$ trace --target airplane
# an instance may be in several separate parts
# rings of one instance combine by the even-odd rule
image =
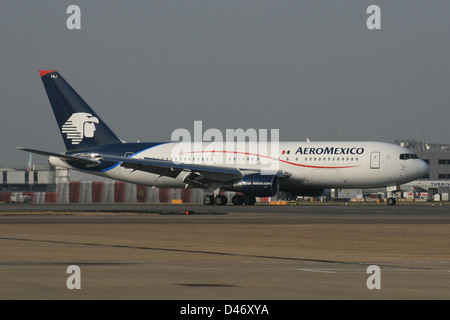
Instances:
[[[436,189],[441,187],[445,188],[449,188],[450,186],[450,181],[446,180],[416,180],[405,184],[402,184],[400,187],[401,190],[407,192],[427,192],[430,188],[434,188]]]
[[[203,142],[199,143],[182,141],[160,142],[127,142],[118,137],[56,70],[41,70],[40,75],[51,105],[65,144],[66,152],[62,153],[51,152],[21,147],[17,149],[49,157],[49,162],[54,165],[127,182],[149,186],[171,188],[202,188],[210,192],[202,199],[205,205],[224,205],[229,201],[222,191],[235,191],[231,200],[234,205],[254,205],[257,197],[273,197],[280,191],[289,192],[295,196],[320,196],[326,188],[385,188],[392,194],[387,200],[387,205],[395,205],[396,201],[392,192],[398,190],[400,185],[423,176],[428,172],[429,166],[410,150],[397,145],[380,142],[332,142],[297,141],[272,143],[265,150],[255,149],[254,142],[244,141],[216,146],[211,150],[208,143]],[[178,153],[174,152],[175,148],[182,151]]]

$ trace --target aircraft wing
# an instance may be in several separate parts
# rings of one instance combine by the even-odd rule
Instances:
[[[151,158],[132,158],[102,155],[101,158],[106,161],[121,162],[121,166],[135,170],[144,171],[164,176],[175,178],[182,172],[191,172],[197,174],[196,180],[200,181],[204,180],[222,182],[229,181],[241,177],[243,174],[241,170],[235,167],[215,166],[202,164],[184,163],[175,162],[167,160],[163,160]]]
[[[16,149],[24,151],[42,155],[45,156],[52,156],[60,158],[65,160],[72,161],[84,164],[95,165],[101,164],[100,163],[100,161],[90,158],[75,156],[68,155],[57,153],[38,150],[21,147],[15,147]]]
[[[133,158],[95,154],[94,158],[87,155],[69,155],[20,147],[15,148],[27,152],[39,154],[45,156],[52,156],[60,158],[67,161],[71,161],[87,165],[97,165],[101,163],[101,160],[115,162],[120,162],[122,167],[128,168],[134,170],[143,171],[168,177],[175,178],[182,172],[192,173],[186,177],[187,182],[199,186],[203,186],[208,183],[213,182],[227,182],[241,177],[246,174],[255,173],[259,173],[259,170],[244,169],[240,168],[223,166],[216,166],[204,164],[186,163],[182,163],[151,158]],[[280,177],[283,175],[279,172]]]

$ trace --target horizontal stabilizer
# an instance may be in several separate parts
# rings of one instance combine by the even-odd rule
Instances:
[[[100,162],[100,161],[93,159],[88,159],[84,157],[80,157],[67,155],[63,154],[44,151],[32,149],[21,147],[15,147],[16,149],[41,155],[46,156],[52,156],[60,158],[66,160],[77,162],[84,164],[92,164],[92,165],[101,163]]]

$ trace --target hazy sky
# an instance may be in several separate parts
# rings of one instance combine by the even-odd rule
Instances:
[[[425,139],[430,142],[449,143],[450,95],[450,0],[360,1],[240,0],[80,1],[42,0],[36,1],[0,0],[0,98],[0,166],[27,165],[28,155],[12,148],[19,146],[59,152],[64,150],[64,145],[37,70],[56,69],[119,136],[128,141],[169,141],[173,130],[183,127],[193,132],[194,120],[203,120],[203,129],[280,129],[280,140],[370,140],[392,142],[396,139]],[[370,30],[366,27],[367,7],[373,4],[381,8],[381,30]],[[81,30],[69,30],[65,24],[69,16],[65,11],[73,3],[81,8]],[[46,163],[45,157],[33,156],[34,163]]]

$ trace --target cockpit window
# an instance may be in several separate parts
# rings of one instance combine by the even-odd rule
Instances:
[[[403,160],[414,159],[418,159],[419,157],[415,154],[400,154],[400,159]]]

